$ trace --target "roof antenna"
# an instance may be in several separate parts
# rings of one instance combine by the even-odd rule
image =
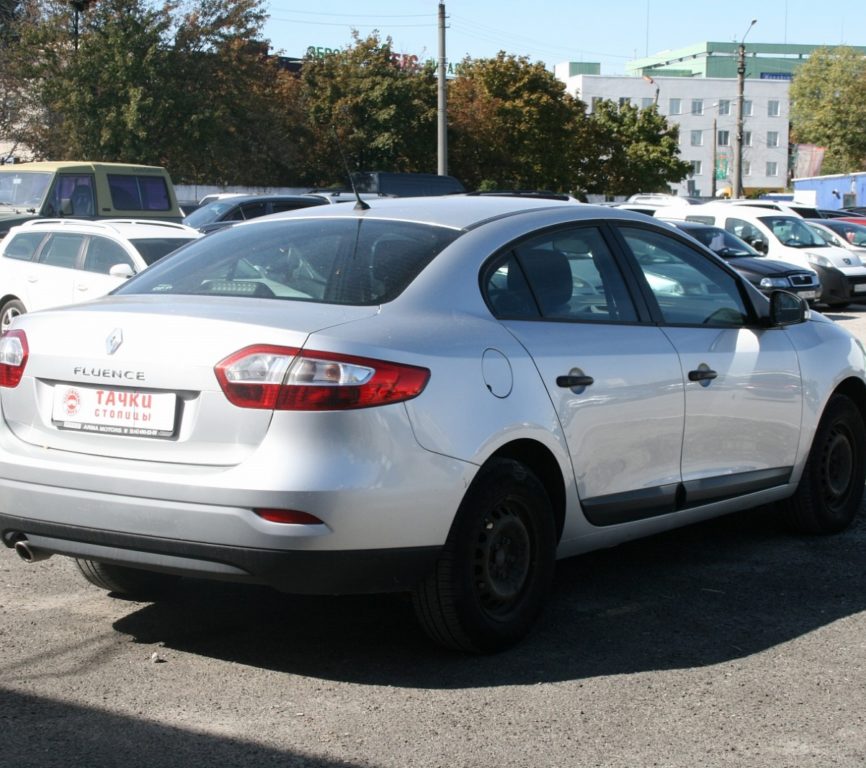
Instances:
[[[363,201],[356,187],[354,179],[349,169],[349,167],[342,149],[341,143],[335,128],[332,123],[331,128],[337,147],[352,190],[356,198],[355,210],[366,210],[370,209],[370,205]]]

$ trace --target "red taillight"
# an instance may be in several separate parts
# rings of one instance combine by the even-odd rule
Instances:
[[[323,521],[311,514],[297,510],[258,508],[253,510],[254,513],[263,519],[272,522],[286,524],[317,525],[324,525]]]
[[[257,345],[240,350],[217,364],[214,370],[219,383],[228,400],[239,407],[281,410],[341,410],[371,407],[413,399],[422,392],[430,376],[429,369],[366,358],[265,345]]]
[[[14,388],[19,384],[22,378],[29,355],[29,348],[24,330],[11,330],[0,336],[0,387]]]

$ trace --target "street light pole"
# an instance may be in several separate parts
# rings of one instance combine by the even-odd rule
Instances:
[[[753,19],[742,37],[738,47],[737,71],[738,79],[738,88],[736,134],[734,161],[734,184],[733,197],[738,198],[743,197],[742,169],[743,135],[744,90],[745,78],[745,39],[751,29],[756,23],[758,19]]]
[[[439,2],[438,9],[439,50],[438,75],[437,135],[437,153],[438,157],[437,168],[438,175],[448,175],[447,138],[447,91],[446,68],[445,40],[446,18],[444,2]]]

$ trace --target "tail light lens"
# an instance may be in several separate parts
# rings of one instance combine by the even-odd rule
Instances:
[[[239,407],[280,410],[341,410],[371,407],[409,400],[420,394],[426,386],[430,373],[429,369],[373,359],[275,346],[257,345],[240,350],[215,365],[215,374],[222,390],[231,403]]]
[[[21,330],[11,330],[0,336],[0,387],[15,388],[21,381],[29,355],[29,349],[25,333]]]

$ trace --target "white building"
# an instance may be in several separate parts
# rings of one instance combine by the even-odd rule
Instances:
[[[555,76],[565,83],[567,91],[585,102],[590,112],[597,100],[606,99],[621,104],[628,101],[640,108],[657,105],[661,114],[679,126],[680,158],[692,165],[692,172],[686,181],[672,186],[672,191],[679,195],[708,197],[733,189],[738,89],[737,79],[726,78],[680,77],[639,77],[574,74],[575,65],[565,62],[554,67]],[[752,190],[778,191],[787,188],[789,128],[789,80],[746,78],[744,86],[743,160],[742,181],[746,196]]]

